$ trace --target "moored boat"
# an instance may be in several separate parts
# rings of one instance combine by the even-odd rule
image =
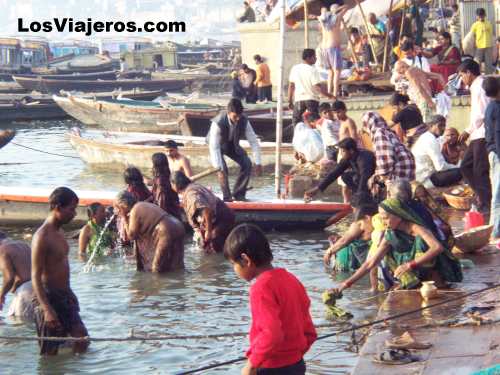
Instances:
[[[67,91],[98,92],[118,90],[131,90],[136,89],[153,90],[176,91],[181,90],[191,83],[191,81],[175,79],[171,80],[135,80],[131,79],[119,80],[70,80],[60,79],[38,78],[29,78],[14,75],[13,77],[16,82],[27,90],[32,91],[37,91],[45,93],[58,93],[62,90]]]
[[[97,100],[88,98],[72,97],[70,95],[69,100],[79,113],[76,117],[87,124],[91,123],[96,124],[108,130],[121,131],[134,131],[176,134],[180,133],[179,124],[179,118],[185,113],[198,113],[213,119],[222,108],[216,105],[212,105],[185,103],[170,103],[164,102],[160,103],[148,101],[115,99],[105,99]]]
[[[311,202],[306,204],[302,201],[290,200],[273,200],[267,201],[232,202],[227,204],[234,210],[237,223],[245,222],[256,224],[267,230],[323,229],[327,219],[335,214],[338,220],[348,215],[352,208],[346,204],[327,202]],[[37,188],[0,187],[0,224],[38,224],[44,221],[47,215],[48,203],[48,198],[51,192],[50,190]],[[79,197],[79,206],[73,224],[78,225],[85,223],[88,219],[86,212],[86,206],[94,202],[99,202],[105,205],[111,205],[117,193],[108,191],[80,191],[75,191]]]
[[[85,131],[72,131],[68,133],[69,140],[72,146],[86,163],[97,165],[114,165],[118,167],[125,165],[134,165],[140,168],[150,168],[152,154],[165,151],[164,143],[171,138],[180,144],[179,151],[190,158],[191,166],[198,171],[205,170],[210,164],[209,148],[204,137],[188,137],[184,136],[126,132],[108,132],[93,130]],[[260,142],[263,167],[275,165],[275,143]],[[286,165],[292,165],[294,161],[294,152],[291,144],[283,144],[281,149],[282,155],[282,163]],[[241,144],[250,156],[253,156],[248,142],[241,140]],[[229,159],[228,167],[236,165]]]
[[[70,80],[116,80],[117,76],[115,71],[106,71],[104,72],[83,73],[67,74],[15,74],[16,77],[36,79],[47,79]]]

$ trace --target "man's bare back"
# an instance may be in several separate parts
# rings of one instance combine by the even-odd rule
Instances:
[[[6,263],[10,263],[15,274],[15,280],[11,292],[15,292],[16,289],[25,282],[31,279],[31,247],[24,242],[7,239],[0,243],[0,272]]]
[[[322,37],[321,48],[325,49],[326,48],[336,47],[340,47],[342,39],[341,36],[341,32],[342,18],[345,12],[341,7],[332,7],[332,13],[327,13],[330,17],[331,22],[320,22],[322,33]]]

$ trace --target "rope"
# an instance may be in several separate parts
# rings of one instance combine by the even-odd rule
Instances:
[[[76,159],[80,159],[80,157],[73,156],[69,155],[65,155],[56,153],[53,153],[30,147],[19,144],[16,143],[11,141],[10,144],[12,144],[16,146],[28,149],[34,151],[50,155],[58,156],[63,157]]]
[[[395,320],[410,315],[426,310],[460,300],[464,299],[467,297],[483,293],[487,291],[499,288],[500,284],[496,284],[488,287],[459,296],[452,298],[423,307],[387,317],[359,325],[352,325],[350,328],[318,337],[316,341],[322,340],[360,329],[369,327],[392,320]],[[185,375],[192,374],[211,369],[239,362],[246,360],[246,357],[239,357],[239,358],[229,361],[217,363],[203,367],[176,374],[178,375]]]

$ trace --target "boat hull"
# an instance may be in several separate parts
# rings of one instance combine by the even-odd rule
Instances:
[[[345,204],[324,202],[314,202],[306,204],[296,201],[271,201],[269,202],[232,202],[227,204],[234,210],[237,223],[253,223],[260,226],[265,230],[295,230],[299,229],[322,230],[327,219],[336,214],[337,220],[339,220],[351,212],[350,206]],[[46,219],[48,211],[48,198],[50,190],[31,188],[24,190],[17,188],[0,187],[0,225],[38,225]],[[99,202],[105,205],[111,205],[117,192],[75,191],[80,199],[77,215],[71,225],[81,225],[88,221],[86,206],[94,202]]]
[[[86,138],[70,132],[68,136],[72,146],[86,163],[98,166],[99,165],[107,167],[112,166],[123,168],[123,166],[133,165],[139,168],[150,168],[152,155],[159,152],[165,152],[165,146],[149,146],[137,144],[125,143],[114,143],[98,140]],[[199,144],[204,140],[198,138],[193,142],[186,137],[164,136],[153,134],[147,135],[141,134],[142,139],[153,141],[164,141],[168,139],[174,139],[179,142],[184,144],[178,148],[180,152],[189,158],[192,168],[198,171],[206,170],[211,164],[208,146]],[[263,144],[261,147],[262,166],[274,166],[275,162],[275,144]],[[282,146],[282,163],[285,165],[293,165],[294,161],[294,153],[293,148],[290,144]],[[243,148],[252,156],[250,147],[246,144],[242,142]],[[228,163],[229,168],[238,166],[229,158]],[[116,133],[105,133],[110,137],[114,137]],[[134,133],[128,133],[127,134],[134,135]]]
[[[13,75],[13,77],[16,82],[27,90],[32,91],[38,91],[44,93],[58,93],[62,90],[69,91],[92,92],[107,92],[117,90],[129,90],[138,89],[151,90],[180,91],[192,82],[185,80],[69,80],[38,78],[28,78]]]
[[[87,73],[77,74],[39,74],[41,75],[33,74],[19,74],[15,76],[17,77],[33,79],[47,79],[70,80],[99,80],[97,79],[104,80],[116,80],[116,71],[108,71],[106,72]]]

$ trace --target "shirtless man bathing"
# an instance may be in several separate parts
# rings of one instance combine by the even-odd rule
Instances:
[[[16,295],[10,305],[8,315],[27,320],[33,320],[33,291],[31,281],[31,250],[28,244],[21,241],[15,241],[8,238],[5,233],[0,232],[0,271],[3,277],[3,284],[0,290],[0,310],[2,310],[5,303],[6,294],[10,291]]]
[[[342,21],[343,17],[349,8],[346,6],[338,6],[336,3],[330,6],[330,12],[328,12],[326,7],[321,8],[321,15],[318,17],[321,27],[322,34],[321,49],[324,61],[328,70],[328,92],[337,98],[339,93],[340,77],[342,66],[342,60],[341,41],[342,43],[341,31]]]
[[[88,332],[79,315],[79,304],[77,298],[70,288],[70,272],[68,256],[69,246],[60,227],[71,222],[76,215],[76,210],[79,199],[73,191],[65,187],[59,187],[53,191],[49,198],[50,210],[49,216],[35,234],[32,241],[32,281],[36,298],[35,319],[38,337],[62,337],[66,336],[79,337],[88,337]],[[39,340],[40,354],[57,355],[59,346],[65,341],[47,341]],[[89,341],[74,341],[73,346],[73,353],[84,353],[89,345]]]
[[[172,140],[168,140],[165,144],[167,151],[166,153],[168,158],[169,166],[170,170],[172,174],[178,171],[182,172],[185,175],[190,178],[193,174],[189,159],[185,156],[180,153],[178,149],[178,145],[176,141]]]

